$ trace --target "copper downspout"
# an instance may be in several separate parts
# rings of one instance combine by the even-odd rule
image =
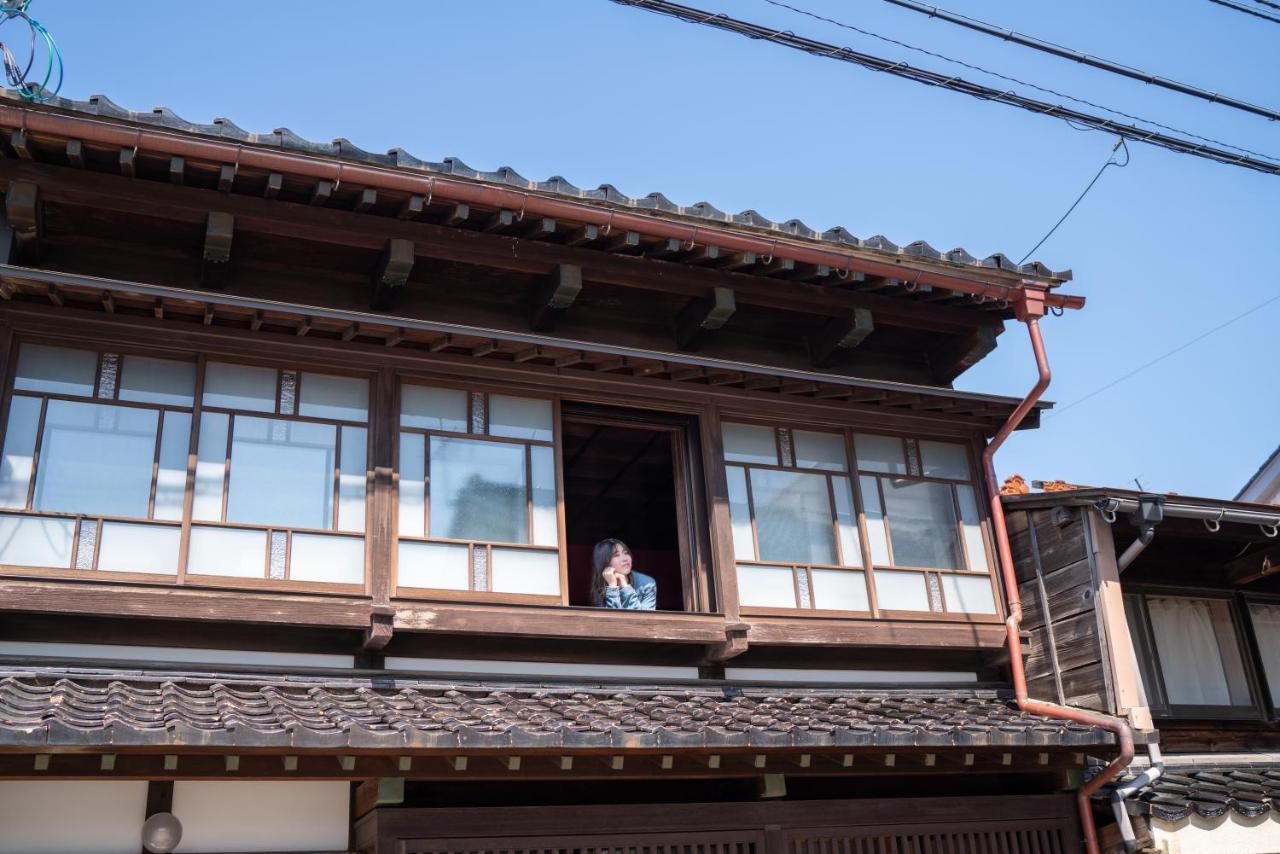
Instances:
[[[1011,674],[1018,708],[1028,713],[1090,725],[1115,733],[1120,749],[1119,755],[1097,775],[1078,789],[1077,801],[1087,854],[1098,854],[1099,846],[1089,798],[1103,785],[1114,778],[1130,764],[1134,754],[1132,731],[1126,722],[1120,718],[1029,698],[1021,650],[1020,627],[1022,611],[1008,531],[993,460],[995,453],[1035,405],[1050,383],[1051,374],[1038,320],[1045,312],[1044,294],[1041,288],[1025,287],[1023,298],[1014,304],[1017,315],[1027,326],[1039,374],[1038,381],[983,450],[982,461],[991,507],[991,513],[999,560],[1009,611],[1006,623]]]
[[[94,142],[157,155],[178,156],[332,181],[337,185],[346,180],[371,188],[392,190],[491,209],[503,209],[598,226],[607,230],[635,231],[651,237],[679,239],[689,247],[711,243],[725,250],[788,258],[797,262],[826,266],[838,271],[850,270],[941,287],[983,299],[1016,301],[1022,286],[1018,283],[994,282],[980,273],[949,273],[920,270],[850,252],[826,249],[787,239],[750,235],[713,224],[701,225],[612,209],[597,205],[459,179],[416,174],[401,170],[282,151],[264,146],[197,137],[100,120],[0,104],[0,126]],[[1082,308],[1084,297],[1046,293],[1047,303],[1056,308]]]

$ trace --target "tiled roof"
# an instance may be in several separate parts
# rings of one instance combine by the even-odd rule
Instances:
[[[0,673],[0,746],[160,746],[295,748],[519,749],[806,747],[1049,747],[1106,745],[1113,737],[1102,730],[1021,713],[1002,692],[986,690],[946,691],[801,690],[793,688],[537,684],[380,678],[271,677],[128,673],[31,668]]]
[[[1218,818],[1231,809],[1245,817],[1255,817],[1274,809],[1280,811],[1277,802],[1280,798],[1280,765],[1259,765],[1169,770],[1153,784],[1140,791],[1134,801],[1141,812],[1165,821],[1178,821],[1193,813],[1206,818]]]
[[[541,181],[529,180],[507,165],[490,172],[473,169],[457,157],[446,157],[439,161],[423,160],[398,147],[383,154],[367,151],[340,137],[328,143],[306,139],[283,127],[266,134],[245,131],[227,118],[216,118],[210,123],[191,122],[162,106],[149,111],[131,111],[118,106],[105,96],[95,95],[85,100],[54,98],[46,106],[77,113],[144,124],[185,133],[205,135],[250,144],[392,168],[465,178],[588,202],[712,222],[733,227],[871,251],[901,258],[941,261],[972,267],[1011,271],[1032,277],[1071,280],[1071,270],[1053,271],[1038,260],[1019,265],[1001,252],[979,259],[960,247],[943,253],[921,239],[901,246],[881,235],[858,239],[841,225],[819,232],[798,219],[775,221],[751,209],[732,215],[705,201],[680,206],[658,191],[641,197],[630,197],[608,183],[592,190],[578,187],[559,175]],[[13,90],[0,88],[0,96],[12,100],[21,100]]]

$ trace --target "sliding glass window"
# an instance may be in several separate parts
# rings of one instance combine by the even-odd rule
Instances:
[[[494,394],[476,390],[426,386],[405,382],[400,389],[397,587],[405,589],[469,591],[547,597],[560,602],[563,588],[555,455],[555,414],[552,400]]]
[[[801,608],[863,612],[929,612],[995,615],[996,603],[987,548],[966,448],[963,444],[885,436],[804,430],[790,427],[727,423],[722,427],[740,600],[746,607]]]
[[[23,344],[18,354],[0,471],[0,563],[15,566],[168,576],[318,582],[363,585],[368,403],[368,384],[364,379],[209,361],[201,373],[197,361]]]

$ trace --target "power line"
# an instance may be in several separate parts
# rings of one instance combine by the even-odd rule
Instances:
[[[1112,166],[1123,168],[1129,164],[1131,158],[1123,137],[1121,137],[1114,146],[1108,159],[1098,171],[1093,178],[1068,209],[1039,242],[1028,251],[1018,263],[1020,265],[1026,262],[1056,231],[1071,214],[1102,176],[1106,169]],[[1123,147],[1125,152],[1125,161],[1121,163],[1115,160],[1115,152]]]
[[[891,44],[957,65],[1044,93],[1069,100],[1125,118],[1215,145],[1263,158],[1280,162],[1280,158],[1273,158],[1266,154],[1238,146],[1125,112],[1007,75],[869,31],[853,25],[807,11],[777,0],[764,0],[769,4]]]
[[[611,0],[616,3],[670,16],[687,22],[716,28],[754,39],[765,40],[819,57],[835,59],[907,79],[1057,118],[1140,142],[1230,165],[1235,165],[1274,175],[1280,175],[1280,162],[1265,155],[1260,159],[1165,134],[1135,125],[1128,125],[1065,107],[1025,97],[1012,91],[1003,91],[953,76],[914,67],[904,62],[890,60],[782,31],[735,19],[723,13],[713,13],[660,0]]]
[[[1217,325],[1176,347],[1143,364],[1067,405],[1047,412],[1045,416],[1057,416],[1131,378],[1137,374],[1183,351],[1202,340],[1280,300],[1280,295],[1276,295]]]
[[[1273,121],[1280,120],[1280,112],[1216,93],[1196,86],[1179,82],[1110,60],[1103,59],[1032,36],[1024,34],[957,13],[911,0],[885,0],[885,2],[1009,42],[1142,82],[1260,116]]]
[[[1280,3],[1274,2],[1271,0],[1254,0],[1255,3],[1279,10],[1280,10]]]
[[[1210,0],[1208,1],[1221,6],[1275,23],[1280,23],[1280,18],[1261,11],[1230,0]]]

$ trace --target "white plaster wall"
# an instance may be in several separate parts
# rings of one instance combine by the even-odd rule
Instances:
[[[9,854],[136,854],[141,850],[141,829],[146,809],[147,783],[128,781],[0,781],[0,853]]]
[[[183,824],[183,836],[177,854],[204,854],[208,852],[342,852],[348,850],[350,798],[350,783],[343,781],[179,781],[175,783],[173,811]]]
[[[1215,819],[1205,819],[1195,814],[1176,822],[1168,822],[1153,818],[1150,823],[1154,841],[1158,850],[1167,854],[1254,854],[1275,854],[1280,851],[1280,821],[1273,810],[1255,818],[1245,818],[1231,810],[1225,816]]]

